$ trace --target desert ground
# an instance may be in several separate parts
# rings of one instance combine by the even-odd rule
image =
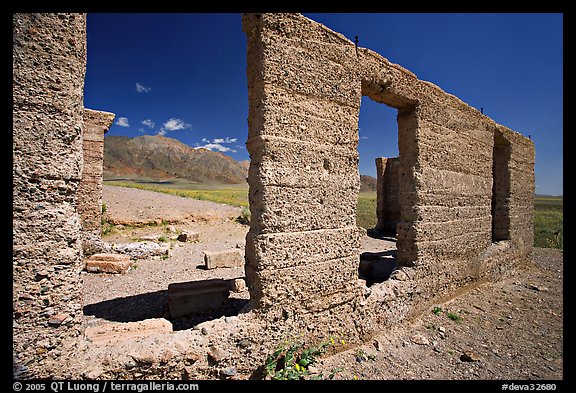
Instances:
[[[320,357],[311,367],[308,378],[380,380],[394,379],[475,380],[555,380],[563,378],[563,251],[554,249],[535,248],[532,261],[527,268],[511,272],[508,277],[495,283],[482,284],[444,303],[432,305],[428,311],[392,328],[386,328],[370,341],[359,347],[349,348],[344,346],[337,353]],[[243,249],[248,226],[234,220],[241,214],[241,208],[153,192],[122,187],[104,186],[103,201],[106,205],[106,219],[117,224],[103,240],[110,243],[133,242],[143,238],[160,238],[171,247],[169,258],[156,257],[136,260],[131,270],[122,275],[83,273],[85,323],[90,326],[110,321],[125,322],[138,321],[150,318],[169,318],[166,307],[167,287],[171,283],[213,278],[239,278],[244,276],[243,268],[232,268],[207,270],[203,268],[203,252],[236,248]],[[237,315],[248,301],[249,293],[245,291],[231,294],[232,300],[223,308],[211,314],[170,319],[174,330],[185,330],[211,318]],[[362,250],[377,252],[396,248],[394,242],[364,236]],[[200,242],[179,242],[169,238],[175,233],[185,230],[200,233]]]

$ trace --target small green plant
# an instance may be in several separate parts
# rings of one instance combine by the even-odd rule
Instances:
[[[101,208],[101,213],[104,214],[107,212],[107,207],[106,203],[102,203]]]
[[[312,347],[304,348],[303,344],[298,342],[292,342],[284,341],[271,355],[267,357],[265,365],[266,373],[272,380],[298,380],[310,374],[308,367],[316,361],[316,357],[324,353],[331,344],[327,342],[323,342],[317,347]]]
[[[115,229],[114,224],[110,223],[107,221],[103,219],[102,220],[102,236],[104,236],[112,234],[114,230]]]
[[[433,309],[433,313],[436,315],[441,315],[442,311],[443,310],[439,307],[435,306]]]
[[[341,367],[337,367],[339,368],[334,368],[328,376],[327,378],[331,380],[335,377],[336,374],[343,371],[344,369]]]
[[[366,353],[362,348],[358,348],[355,353],[356,360],[357,362],[361,362],[369,360],[373,360],[372,361],[376,360],[376,356],[375,355]]]
[[[168,242],[168,238],[164,235],[163,235],[159,237],[158,240],[160,242]]]
[[[165,260],[169,258],[169,255],[168,254],[164,254],[160,256],[161,260]]]
[[[243,207],[240,216],[236,218],[236,221],[241,224],[245,225],[249,225],[250,224],[251,214],[250,209],[247,207]]]
[[[463,318],[457,314],[456,313],[448,312],[447,314],[448,318],[449,318],[454,321],[458,322],[462,320]]]

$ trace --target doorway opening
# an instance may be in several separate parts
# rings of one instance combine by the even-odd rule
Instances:
[[[357,225],[366,231],[362,239],[359,267],[359,278],[365,280],[368,287],[374,284],[386,281],[397,268],[396,233],[396,226],[400,219],[399,188],[399,166],[397,110],[381,103],[373,101],[367,96],[362,97],[359,119],[359,142],[358,149],[360,157],[359,167],[361,182],[357,212]]]
[[[509,165],[511,148],[510,144],[498,130],[494,130],[494,140],[492,170],[492,176],[493,180],[492,193],[491,213],[492,217],[492,242],[495,243],[501,241],[510,239],[510,212],[509,208],[510,190],[510,170]]]

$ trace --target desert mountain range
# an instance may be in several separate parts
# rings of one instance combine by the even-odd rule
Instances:
[[[178,178],[193,182],[207,184],[245,184],[249,165],[249,161],[237,161],[225,154],[205,149],[196,149],[183,143],[176,139],[158,135],[153,136],[145,135],[132,138],[124,136],[105,136],[104,141],[104,179],[121,178],[140,178],[159,179]],[[370,176],[361,175],[361,191],[376,191],[376,179]]]

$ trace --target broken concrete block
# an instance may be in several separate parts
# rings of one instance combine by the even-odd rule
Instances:
[[[111,273],[122,274],[127,272],[131,264],[130,257],[127,255],[104,253],[95,254],[86,259],[85,264],[85,270],[89,272],[102,273]]]
[[[238,249],[230,249],[232,250],[220,251],[204,251],[204,257],[205,265],[206,269],[223,268],[233,268],[242,267],[244,264],[244,255],[242,251]]]
[[[232,292],[238,293],[247,290],[247,287],[245,281],[241,278],[236,278],[238,279],[234,279],[228,280],[229,285]]]
[[[199,233],[195,232],[187,231],[183,231],[178,235],[177,240],[183,242],[192,242],[199,241]]]
[[[89,340],[96,344],[116,344],[120,342],[146,337],[155,334],[164,334],[172,332],[172,325],[168,320],[161,318],[154,318],[141,321],[124,323],[114,322],[106,323],[92,327],[87,327],[85,331],[85,337]]]
[[[179,283],[173,283],[168,286],[168,306],[169,312],[172,317],[178,317],[193,313],[211,310],[216,310],[222,307],[224,300],[228,298],[230,289],[227,280],[219,279],[204,280]]]

